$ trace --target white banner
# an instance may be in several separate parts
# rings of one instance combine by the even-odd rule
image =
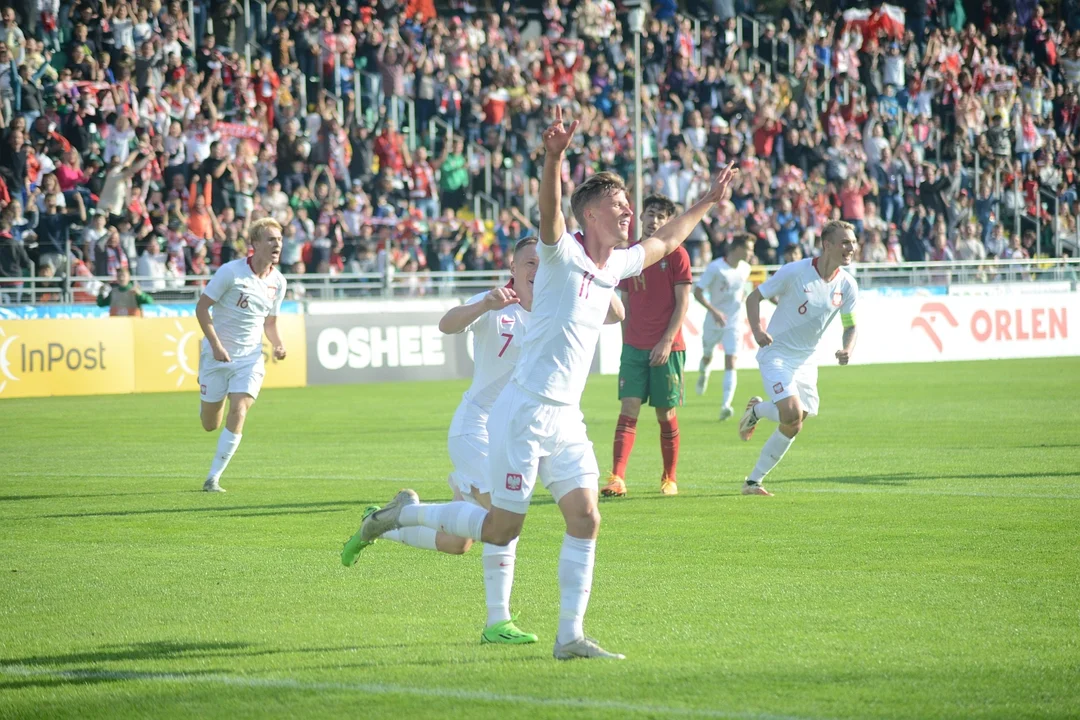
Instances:
[[[1080,356],[1080,292],[1009,296],[861,297],[857,308],[858,341],[852,364],[903,363],[1072,356]],[[705,317],[704,308],[693,299],[682,331],[687,345],[686,367],[689,372],[697,369],[702,355],[702,329]],[[621,334],[617,327],[606,328],[601,339],[600,371],[604,374],[617,374],[621,349]],[[842,327],[838,317],[829,327],[814,359],[821,365],[836,363],[834,354],[841,346]],[[737,368],[756,368],[756,345],[745,318],[740,329]],[[714,351],[713,370],[723,369],[723,348]],[[761,312],[766,323],[774,306],[764,301]]]

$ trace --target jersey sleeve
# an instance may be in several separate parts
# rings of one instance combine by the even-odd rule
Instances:
[[[759,286],[758,289],[764,298],[774,298],[782,294],[790,284],[797,272],[796,267],[798,263],[790,263],[783,266],[774,274]]]
[[[696,287],[708,292],[711,285],[718,271],[717,266],[714,262],[710,262],[701,276],[696,283]]]
[[[688,253],[683,246],[679,246],[675,252],[670,255],[671,262],[669,267],[671,268],[673,285],[688,284],[693,282],[690,260]]]
[[[280,313],[281,307],[286,294],[286,289],[287,281],[282,274],[281,277],[281,283],[280,290],[277,294],[269,315],[276,318]]]
[[[475,331],[478,325],[492,314],[485,312],[468,326],[459,332],[458,334],[466,333],[470,331]],[[482,292],[470,298],[463,303],[463,305],[474,305],[483,301],[488,293],[486,292]]]
[[[849,288],[841,308],[841,319],[844,329],[856,326],[856,312],[858,293],[858,287],[856,281],[852,280],[848,283]]]
[[[202,292],[215,303],[219,302],[224,296],[228,290],[234,278],[232,270],[229,264],[224,264],[213,275]]]
[[[616,250],[616,254],[622,257],[623,267],[617,269],[617,275],[623,280],[634,277],[640,274],[644,270],[645,251],[643,245],[640,243],[624,250]]]
[[[571,263],[575,244],[578,244],[578,240],[570,233],[564,232],[557,243],[554,245],[548,245],[542,241],[537,244],[538,253],[542,262],[566,265]]]

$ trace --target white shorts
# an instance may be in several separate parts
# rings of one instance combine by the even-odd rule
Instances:
[[[766,392],[774,402],[793,396],[798,397],[804,411],[810,415],[818,415],[819,399],[817,388],[817,366],[809,363],[795,365],[786,362],[781,358],[771,358],[763,359],[759,358],[759,367]]]
[[[472,488],[482,493],[491,493],[491,482],[488,473],[488,437],[475,434],[465,434],[448,438],[448,452],[454,468],[450,476],[450,486],[465,496],[470,496]]]
[[[199,378],[201,401],[214,403],[222,401],[229,393],[245,393],[257,399],[265,374],[265,367],[262,352],[227,363],[216,361],[208,350],[200,353],[199,370]]]
[[[714,348],[721,344],[726,355],[736,355],[738,348],[738,330],[736,326],[730,325],[720,328],[708,323],[703,330],[703,355],[712,357]]]
[[[570,491],[581,488],[598,491],[599,469],[592,444],[588,439],[582,413],[578,406],[564,406],[545,403],[513,383],[509,383],[501,393],[490,413],[488,427],[490,435],[488,475],[492,486],[492,506],[519,514],[526,514],[538,475],[557,503]]]

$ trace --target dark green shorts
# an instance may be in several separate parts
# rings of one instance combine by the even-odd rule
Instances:
[[[669,408],[681,406],[684,398],[683,370],[685,359],[685,351],[672,351],[665,365],[653,367],[649,364],[650,351],[639,349],[624,343],[621,358],[619,377],[619,399],[628,398],[638,398],[655,408]]]

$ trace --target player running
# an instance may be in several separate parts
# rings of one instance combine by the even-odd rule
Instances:
[[[844,327],[842,346],[835,354],[840,365],[847,365],[854,350],[857,335],[855,317],[858,289],[855,279],[844,268],[852,263],[857,245],[853,224],[841,221],[830,221],[821,232],[822,252],[820,257],[786,264],[750,294],[746,302],[748,320],[760,349],[757,356],[764,386],[773,400],[765,403],[760,396],[751,398],[739,426],[740,437],[744,440],[751,438],[758,420],[766,418],[779,423],[779,427],[765,443],[758,461],[741,490],[745,495],[771,495],[760,483],[787,452],[807,417],[818,414],[817,367],[812,358],[830,322],[839,312]],[[761,328],[759,309],[762,298],[775,298],[777,306],[766,331]]]
[[[225,397],[229,398],[229,410],[203,490],[207,492],[225,492],[218,482],[239,445],[246,416],[259,393],[265,373],[262,345],[263,332],[270,342],[276,360],[285,360],[286,351],[277,328],[277,319],[286,290],[286,280],[275,267],[282,249],[282,228],[275,219],[263,218],[252,223],[248,232],[254,255],[223,264],[212,276],[197,304],[196,315],[205,337],[201,345],[199,372],[202,426],[209,433],[221,426]]]
[[[679,449],[679,431],[675,408],[683,403],[683,370],[685,359],[685,346],[681,330],[688,307],[692,280],[690,260],[687,251],[681,245],[672,253],[636,276],[622,282],[619,286],[627,309],[619,376],[619,395],[621,409],[616,428],[613,449],[613,467],[606,486],[600,491],[606,497],[621,497],[626,495],[625,470],[636,436],[636,427],[642,403],[647,400],[654,409],[660,426],[663,467],[660,489],[662,495],[677,495],[676,469]],[[642,202],[642,237],[652,237],[663,224],[676,216],[676,205],[663,195],[651,195]]]
[[[748,261],[753,254],[755,240],[751,234],[739,233],[725,247],[724,257],[711,261],[694,288],[694,298],[707,309],[703,332],[703,351],[696,388],[697,395],[704,395],[707,389],[713,352],[717,344],[722,345],[725,355],[725,370],[722,391],[722,404],[719,416],[720,421],[728,420],[734,413],[732,406],[737,384],[736,361],[744,310],[745,287],[752,271]]]
[[[729,165],[702,200],[644,242],[627,249],[616,249],[627,242],[632,213],[623,182],[611,173],[594,174],[577,187],[570,204],[584,234],[567,234],[561,207],[561,169],[568,146],[577,127],[577,121],[565,128],[557,105],[554,124],[543,133],[546,153],[540,196],[540,266],[535,279],[533,308],[528,334],[512,378],[492,407],[488,425],[490,436],[489,474],[492,485],[492,510],[465,502],[422,506],[412,490],[403,490],[386,507],[366,518],[360,532],[366,542],[399,527],[422,526],[504,546],[519,536],[538,476],[561,509],[567,527],[559,560],[560,618],[553,654],[556,659],[589,658],[623,659],[622,655],[607,652],[583,632],[583,620],[591,590],[596,542],[600,519],[597,504],[599,470],[579,406],[602,326],[617,284],[674,252],[713,205],[724,198],[735,171]]]

